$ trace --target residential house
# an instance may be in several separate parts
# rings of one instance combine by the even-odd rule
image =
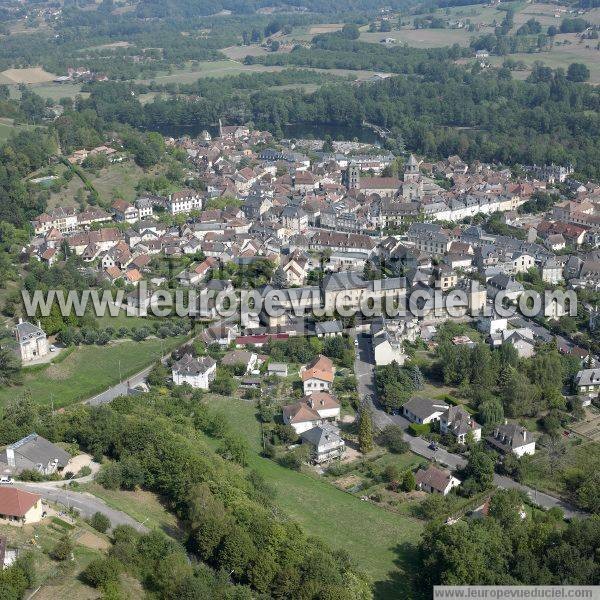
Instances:
[[[325,356],[320,355],[307,365],[301,368],[300,375],[303,384],[304,394],[310,394],[319,391],[327,391],[332,390],[334,378],[334,369],[333,362]]]
[[[535,441],[532,434],[519,424],[505,422],[505,424],[497,426],[491,435],[486,438],[487,443],[493,448],[504,454],[512,453],[519,457],[526,455],[533,455],[535,452]]]
[[[48,354],[49,348],[46,334],[41,328],[39,321],[37,326],[29,322],[19,318],[19,322],[14,329],[14,333],[17,345],[17,350],[20,357],[23,362],[27,362],[35,360]]]
[[[417,488],[428,493],[440,494],[445,496],[454,488],[459,486],[461,481],[456,478],[448,471],[437,467],[433,465],[429,465],[428,469],[420,469],[415,476]]]
[[[330,423],[325,423],[304,431],[301,435],[302,442],[311,445],[311,458],[313,462],[320,464],[343,456],[345,449],[345,443],[341,437],[339,429],[334,425]]]
[[[342,323],[338,320],[331,320],[329,321],[324,321],[315,323],[315,332],[318,338],[324,338],[341,336],[343,332],[343,327]]]
[[[18,475],[22,470],[34,470],[44,475],[50,475],[65,468],[71,459],[71,455],[59,446],[34,433],[33,433],[5,447],[0,453],[0,469]]]
[[[172,368],[172,375],[173,381],[177,386],[186,383],[195,388],[207,390],[216,373],[216,363],[211,357],[194,357],[190,354],[186,353],[180,360],[173,363]]]
[[[600,368],[590,368],[581,370],[577,373],[574,379],[578,394],[583,395],[592,395],[597,396],[600,391]]]
[[[487,282],[487,296],[493,299],[500,293],[506,299],[515,302],[524,291],[523,285],[512,277],[503,273],[500,273],[490,278]]]
[[[449,409],[449,405],[439,401],[427,398],[415,397],[407,401],[402,407],[402,414],[410,421],[419,424],[428,424],[440,420],[441,415]]]
[[[258,355],[252,352],[241,350],[233,350],[225,354],[221,361],[221,365],[244,369],[244,374],[250,373],[257,368],[259,360]]]
[[[3,519],[14,525],[23,525],[37,523],[42,520],[43,510],[41,496],[12,486],[2,486],[0,489],[0,519]]]
[[[176,192],[169,195],[167,205],[170,212],[173,215],[181,213],[188,213],[193,210],[202,210],[202,198],[199,193],[193,190],[183,190],[185,191]]]
[[[316,392],[302,398],[299,402],[289,405],[283,407],[283,422],[293,427],[297,434],[312,428],[328,420],[332,420],[336,421],[340,415],[340,405],[331,394],[324,392]]]
[[[470,433],[475,441],[481,441],[482,428],[462,406],[451,406],[440,416],[440,432],[443,434],[450,434],[454,436],[459,444],[463,444],[467,441],[467,437]]]
[[[375,362],[377,366],[390,364],[395,361],[400,365],[403,365],[407,357],[404,348],[404,342],[414,342],[420,335],[420,329],[416,319],[409,318],[399,319],[387,319],[382,316],[373,320],[371,324],[371,328],[372,344]]]
[[[128,202],[122,199],[118,199],[113,202],[111,207],[115,216],[115,220],[121,222],[134,223],[139,220],[139,212],[137,208]]]

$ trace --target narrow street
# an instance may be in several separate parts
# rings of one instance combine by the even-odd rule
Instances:
[[[374,426],[380,430],[391,424],[397,425],[406,430],[410,422],[400,415],[388,415],[377,402],[374,378],[374,359],[372,351],[370,338],[364,334],[357,337],[359,344],[356,349],[355,372],[357,379],[357,389],[360,396],[371,408]],[[519,483],[505,476],[494,474],[494,484],[501,489],[518,489],[528,495],[532,502],[544,508],[558,507],[563,510],[565,517],[570,518],[577,517],[584,518],[588,516],[562,500]],[[467,461],[462,456],[450,453],[441,447],[434,451],[430,449],[427,441],[419,437],[414,437],[405,431],[404,438],[413,452],[430,460],[434,459],[442,465],[454,470],[464,467]]]

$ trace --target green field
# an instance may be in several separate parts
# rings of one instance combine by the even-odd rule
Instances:
[[[528,67],[532,66],[534,62],[539,61],[552,68],[561,68],[566,71],[572,62],[581,62],[587,65],[590,70],[590,84],[600,84],[600,51],[595,49],[595,40],[587,40],[583,43],[579,43],[574,34],[556,35],[556,42],[562,42],[566,40],[572,43],[564,45],[554,45],[550,51],[530,54],[522,53],[512,54],[508,57],[518,61],[523,61]],[[489,60],[492,65],[501,65],[507,57],[492,56]],[[515,78],[521,75],[526,76],[530,71],[522,71],[514,74]]]
[[[165,340],[151,339],[140,342],[126,341],[118,342],[105,346],[81,346],[76,348],[65,359],[61,360],[60,354],[56,363],[26,370],[23,385],[0,389],[0,406],[28,392],[36,404],[49,405],[52,401],[57,409],[94,396],[119,381],[119,369],[123,380],[140,371],[159,358],[161,351],[161,343],[165,351],[182,343],[186,339],[182,336]]]
[[[91,182],[99,194],[101,202],[109,205],[117,198],[122,198],[130,202],[134,201],[137,196],[135,188],[140,179],[144,175],[144,171],[134,163],[130,161],[112,164],[101,170],[97,174],[87,173]],[[52,193],[48,203],[50,207],[63,206],[77,206],[75,196],[78,190],[85,187],[79,177],[73,177],[70,182],[57,193]]]
[[[184,84],[193,83],[200,78],[205,77],[220,77],[245,73],[264,71],[275,71],[282,70],[283,67],[272,67],[260,65],[245,65],[234,60],[224,60],[220,61],[207,61],[189,65],[183,69],[175,69],[171,72],[167,72],[161,73],[149,79],[141,80],[145,83],[153,81],[159,84],[176,83],[182,83]]]
[[[415,555],[415,548],[424,525],[418,520],[389,512],[339,489],[330,483],[318,477],[284,468],[272,461],[259,456],[260,444],[260,433],[253,403],[238,399],[209,395],[209,403],[222,409],[232,426],[246,437],[255,454],[251,455],[250,466],[263,475],[276,492],[276,502],[288,515],[301,524],[308,533],[325,538],[333,547],[346,549],[362,569],[370,575],[375,583],[376,598],[381,599],[403,598],[408,597],[408,588]]]
[[[33,129],[33,126],[29,125],[14,124],[13,120],[8,118],[0,118],[0,143],[6,140],[13,135],[19,132],[24,130]]]
[[[456,29],[403,29],[385,33],[378,32],[372,33],[366,31],[361,33],[360,40],[365,42],[376,43],[380,42],[383,38],[392,38],[396,40],[397,46],[405,43],[409,46],[419,48],[428,48],[450,46],[454,44],[458,44],[462,46],[468,46],[471,37],[475,37],[474,33],[469,34],[465,31]]]

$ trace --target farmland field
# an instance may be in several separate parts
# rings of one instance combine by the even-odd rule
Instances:
[[[45,71],[40,67],[30,67],[32,68],[14,69],[8,69],[0,73],[0,84],[19,84],[23,83],[28,84],[42,83],[52,81],[56,76]]]

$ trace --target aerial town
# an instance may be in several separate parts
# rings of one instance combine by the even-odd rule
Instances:
[[[431,597],[485,598],[547,590],[549,597],[594,597],[600,587],[600,146],[598,67],[600,8],[588,2],[377,2],[237,2],[115,0],[35,3],[0,0],[0,600],[203,600],[424,600]]]

